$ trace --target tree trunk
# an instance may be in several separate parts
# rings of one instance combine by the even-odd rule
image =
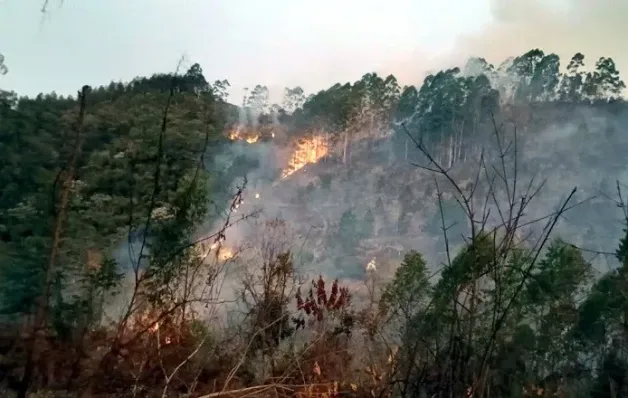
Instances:
[[[408,150],[409,140],[407,137],[405,140],[405,161],[409,160],[408,159]]]
[[[347,164],[347,159],[348,141],[348,135],[349,135],[348,131],[346,132],[345,133],[343,149],[343,164]]]

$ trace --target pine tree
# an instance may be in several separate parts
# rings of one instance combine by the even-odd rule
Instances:
[[[373,236],[374,232],[374,228],[375,222],[374,216],[371,210],[369,208],[365,214],[361,224],[362,224],[361,227],[360,234],[363,238],[367,238]]]

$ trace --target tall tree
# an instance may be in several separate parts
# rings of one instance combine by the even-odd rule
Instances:
[[[246,106],[250,108],[254,113],[258,114],[265,113],[269,111],[269,91],[266,86],[256,85],[250,93],[246,99]]]
[[[4,55],[0,54],[0,75],[5,75],[8,73],[8,69],[4,62]]]
[[[227,91],[230,86],[230,84],[228,80],[224,79],[222,80],[217,80],[213,83],[212,87],[212,91],[215,97],[220,100],[224,102],[226,102],[228,98],[228,91]]]
[[[533,49],[522,55],[515,58],[512,64],[508,69],[508,72],[515,78],[514,100],[518,102],[527,102],[531,100],[534,93],[532,90],[532,81],[545,56],[544,52],[539,49]]]
[[[621,96],[622,90],[626,88],[624,81],[620,77],[614,61],[610,58],[601,57],[596,63],[595,80],[598,86],[597,89],[597,97],[606,100],[613,100],[618,98]]]
[[[284,88],[284,97],[282,106],[285,111],[289,113],[293,113],[297,109],[302,107],[306,100],[306,97],[303,90],[300,86],[297,86],[293,88]]]
[[[581,70],[584,66],[584,55],[577,53],[571,59],[567,67],[567,73],[562,75],[559,90],[559,99],[563,101],[576,102],[582,100],[582,92],[584,80],[584,75]]]
[[[360,230],[360,235],[365,238],[368,238],[374,235],[375,218],[371,210],[369,208],[365,214],[362,220]]]
[[[535,101],[550,101],[555,99],[556,90],[560,80],[560,60],[557,54],[546,54],[539,62],[536,67],[530,80],[530,85],[529,89],[530,93],[530,100]]]

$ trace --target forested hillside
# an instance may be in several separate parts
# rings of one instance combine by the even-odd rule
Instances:
[[[162,74],[101,87],[84,86],[75,98],[50,93],[31,98],[0,92],[0,387],[3,394],[67,396],[244,396],[611,397],[628,396],[627,314],[628,216],[625,200],[628,107],[621,94],[625,87],[611,58],[601,58],[587,68],[582,54],[576,54],[562,71],[558,56],[535,49],[495,67],[481,59],[427,76],[420,86],[400,87],[395,77],[368,73],[355,83],[339,83],[308,97],[300,87],[286,89],[283,104],[271,104],[267,87],[255,86],[238,106],[228,103],[226,79],[209,83],[198,63],[184,73]]]

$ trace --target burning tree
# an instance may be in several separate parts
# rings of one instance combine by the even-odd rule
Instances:
[[[320,134],[313,134],[308,138],[301,138],[297,140],[295,144],[296,148],[290,158],[288,165],[282,173],[281,178],[285,178],[293,174],[297,171],[303,168],[308,164],[316,163],[327,156],[329,152],[329,145],[327,136]]]

